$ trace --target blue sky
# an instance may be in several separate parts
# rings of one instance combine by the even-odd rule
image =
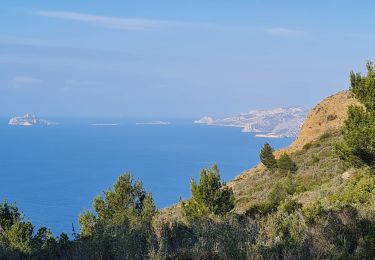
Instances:
[[[208,115],[217,116],[237,114],[252,109],[283,107],[294,105],[312,106],[325,97],[348,87],[348,75],[351,70],[364,71],[366,60],[374,59],[375,33],[373,26],[375,22],[373,1],[251,1],[153,0],[147,1],[103,0],[78,1],[74,0],[54,1],[31,1],[3,0],[0,15],[0,115],[8,116],[30,112],[45,116],[70,116],[173,117],[190,118]]]

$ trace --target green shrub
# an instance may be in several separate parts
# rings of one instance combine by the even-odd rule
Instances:
[[[254,204],[252,205],[246,210],[245,215],[246,216],[252,218],[262,217],[270,213],[274,210],[274,208],[267,200],[266,202]]]
[[[293,187],[290,187],[288,182],[278,182],[274,187],[269,193],[267,199],[268,203],[270,208],[275,209],[290,195],[292,195],[294,191]]]
[[[319,202],[319,200],[312,203],[304,205],[302,208],[302,212],[307,222],[312,223],[314,223],[317,219],[319,217],[323,215],[325,212],[320,200]]]
[[[367,75],[363,76],[359,73],[351,72],[350,77],[351,84],[350,89],[356,98],[365,106],[368,111],[375,111],[375,91],[374,93],[375,85],[375,69],[374,62],[368,61],[366,65],[367,69]]]
[[[314,145],[310,142],[308,143],[307,143],[303,146],[303,150],[307,151],[308,150]]]
[[[359,73],[351,73],[351,85],[350,90],[358,100],[362,103],[364,107],[354,106],[350,106],[348,110],[348,117],[342,129],[343,141],[336,145],[336,151],[339,157],[345,161],[348,165],[358,167],[365,165],[372,167],[375,167],[375,68],[373,62],[367,62],[367,75],[363,76]]]
[[[2,202],[0,205],[0,246],[4,246],[16,251],[20,252],[24,254],[30,254],[32,250],[31,245],[33,237],[33,225],[28,221],[24,221],[22,214],[18,210],[15,204],[10,204],[6,202]]]
[[[160,232],[159,245],[159,249],[157,255],[159,259],[246,259],[247,250],[247,246],[255,241],[258,234],[258,228],[254,221],[245,218],[229,217],[216,222],[208,217],[187,225],[180,222],[164,223]]]
[[[320,161],[320,159],[316,154],[312,154],[311,159],[312,157],[312,163],[316,163]]]
[[[279,170],[287,172],[295,173],[297,171],[297,167],[296,165],[288,154],[285,153],[280,156],[280,157],[277,161],[277,165]]]
[[[216,215],[224,215],[231,211],[234,207],[234,197],[232,189],[225,185],[225,184],[221,179],[217,165],[213,165],[211,169],[204,169],[201,171],[199,184],[197,184],[193,178],[191,181],[191,186],[192,198],[186,201],[182,201],[182,206],[185,217],[190,220],[198,219],[212,213]]]
[[[326,132],[320,136],[319,139],[320,141],[330,138],[332,135],[332,133],[328,132]]]
[[[104,200],[101,196],[97,196],[94,200],[93,204],[96,214],[90,211],[87,211],[81,214],[79,218],[79,223],[81,227],[81,236],[90,236],[95,232],[97,224],[104,225],[123,225],[128,224],[132,226],[142,225],[142,224],[146,225],[150,223],[156,211],[152,196],[151,194],[145,191],[141,182],[139,181],[134,182],[131,173],[125,173],[119,177],[114,185],[114,189],[109,189],[104,192]]]
[[[375,177],[371,171],[364,169],[351,178],[346,185],[343,191],[336,193],[330,197],[330,201],[335,204],[342,207],[351,204],[355,205],[356,204],[362,204],[367,203],[372,196],[374,196],[375,190]]]
[[[280,210],[289,214],[290,214],[299,209],[302,207],[302,204],[297,202],[295,199],[286,199],[279,207]]]
[[[259,153],[260,160],[266,167],[272,170],[274,170],[277,166],[277,161],[273,153],[274,151],[272,147],[267,143],[265,143],[262,148],[260,154]]]

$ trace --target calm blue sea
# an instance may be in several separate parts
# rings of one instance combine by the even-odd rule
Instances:
[[[18,206],[37,227],[43,225],[52,229],[54,235],[63,232],[71,234],[73,222],[78,230],[77,222],[78,214],[85,209],[90,208],[94,197],[110,187],[121,173],[128,171],[132,172],[136,178],[142,180],[147,190],[152,192],[158,207],[164,207],[178,202],[180,197],[184,198],[190,196],[189,183],[191,178],[197,178],[201,169],[217,162],[223,178],[228,181],[247,169],[257,164],[259,160],[258,155],[261,145],[267,141],[277,149],[291,144],[292,139],[267,139],[255,138],[253,134],[241,133],[240,129],[234,128],[194,125],[191,121],[171,120],[172,125],[136,125],[134,120],[82,119],[55,119],[61,124],[47,127],[36,126],[28,127],[7,126],[8,119],[4,118],[0,121],[0,200],[6,199],[11,202],[16,202]],[[117,126],[92,126],[91,123],[121,123]]]

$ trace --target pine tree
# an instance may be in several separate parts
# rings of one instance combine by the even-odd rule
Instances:
[[[260,159],[263,164],[268,168],[272,170],[274,170],[277,166],[277,162],[274,155],[273,154],[274,151],[272,147],[266,142],[263,146],[260,153]]]
[[[336,151],[339,157],[345,161],[348,165],[358,167],[365,165],[372,167],[375,167],[375,68],[373,62],[367,62],[367,75],[363,76],[359,73],[351,73],[350,77],[351,83],[350,89],[353,94],[363,105],[363,107],[357,106],[350,106],[348,109],[348,117],[342,129],[343,138],[343,142],[336,145]]]
[[[94,200],[93,204],[96,214],[91,211],[87,211],[81,214],[79,218],[79,223],[81,227],[82,236],[91,236],[94,232],[97,224],[112,226],[121,226],[128,225],[135,228],[138,225],[147,225],[151,223],[152,218],[156,211],[156,208],[151,194],[145,191],[142,182],[138,181],[134,181],[132,175],[129,173],[125,173],[119,177],[113,188],[104,192],[104,198],[97,196]]]
[[[182,202],[183,211],[188,220],[193,220],[202,217],[206,216],[212,213],[216,215],[224,215],[229,212],[234,208],[234,197],[232,189],[225,185],[225,184],[221,179],[217,165],[213,165],[211,169],[204,169],[201,171],[199,184],[192,178],[191,185],[192,198],[186,201]]]

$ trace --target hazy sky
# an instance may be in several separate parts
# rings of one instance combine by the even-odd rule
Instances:
[[[88,1],[2,0],[0,11],[0,114],[6,116],[31,112],[44,116],[99,116],[190,117],[230,115],[258,108],[269,108],[299,105],[310,107],[326,96],[348,87],[348,75],[351,70],[364,71],[366,59],[374,59],[375,43],[375,2],[352,0],[325,1],[207,0],[151,0],[147,1],[137,0],[92,0]]]

